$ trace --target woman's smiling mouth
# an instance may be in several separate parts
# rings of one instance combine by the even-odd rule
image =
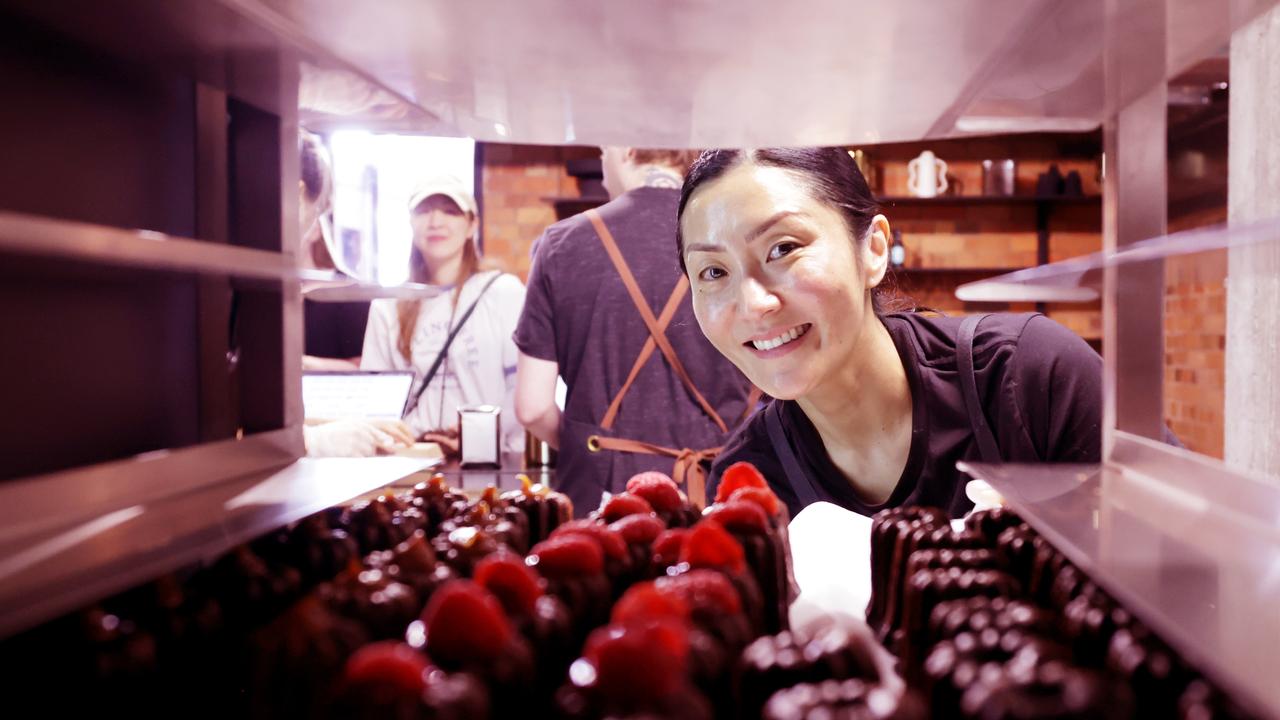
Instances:
[[[773,356],[789,351],[794,343],[806,335],[812,327],[812,323],[805,323],[791,328],[772,337],[747,341],[743,345],[753,350],[758,354],[765,356]]]

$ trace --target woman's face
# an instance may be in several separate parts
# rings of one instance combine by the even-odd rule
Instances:
[[[871,309],[869,290],[884,276],[883,237],[856,243],[839,212],[811,196],[803,174],[775,167],[747,163],[735,166],[691,195],[682,218],[685,257],[697,320],[709,341],[765,393],[784,400],[805,397],[849,364]],[[887,225],[877,216],[869,234],[883,233]]]
[[[460,256],[466,244],[474,235],[477,223],[476,218],[468,216],[453,200],[444,195],[431,195],[416,206],[411,215],[414,244],[428,265],[436,265]]]

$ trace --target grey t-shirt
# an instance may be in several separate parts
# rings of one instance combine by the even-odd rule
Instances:
[[[584,439],[595,432],[615,394],[622,386],[650,334],[589,220],[581,214],[550,226],[537,241],[524,309],[515,333],[516,346],[526,355],[556,362],[568,388],[557,473],[559,487],[573,498],[578,514],[594,509],[602,491],[619,492],[632,474],[649,469],[671,473],[672,458],[614,452],[588,453]],[[678,190],[643,187],[630,191],[598,209],[655,316],[659,315],[682,274],[677,262],[675,239]],[[726,439],[659,353],[654,351],[622,403],[613,431],[604,435],[642,440],[669,447],[699,449],[720,446]],[[749,383],[701,334],[687,294],[668,328],[667,337],[701,393],[732,429],[744,415]]]

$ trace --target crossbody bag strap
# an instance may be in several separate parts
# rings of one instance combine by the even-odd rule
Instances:
[[[799,500],[802,507],[819,501],[819,497],[811,482],[805,473],[786,436],[781,419],[781,401],[776,401],[766,406],[764,410],[766,428],[775,454],[780,460],[788,483]]]
[[[420,398],[440,368],[453,342],[476,308],[487,291],[503,273],[495,272],[493,276],[484,284],[479,293],[469,306],[449,333],[442,348],[425,374],[417,391],[407,403],[402,413],[402,419],[408,416],[412,409],[416,408]]]
[[[978,324],[988,315],[981,314],[967,316],[961,323],[956,341],[957,371],[965,406],[983,462],[996,463],[1003,461],[998,444],[987,421],[985,411],[979,397],[974,366],[974,340]]]
[[[644,321],[651,337],[674,371],[701,407],[724,433],[728,432],[727,425],[698,389],[676,353],[647,303],[616,242],[599,213],[594,208],[585,212],[622,280],[634,305]],[[687,277],[682,276],[679,282],[687,287],[688,282]]]

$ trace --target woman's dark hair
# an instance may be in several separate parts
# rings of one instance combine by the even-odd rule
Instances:
[[[690,197],[700,186],[719,177],[742,161],[790,170],[804,178],[809,191],[814,198],[838,210],[843,218],[855,242],[860,242],[867,232],[873,219],[881,210],[866,180],[848,151],[839,147],[808,147],[804,148],[765,148],[750,150],[717,149],[704,151],[690,167],[685,177],[677,212],[677,246],[681,271],[687,272],[683,252],[684,242],[680,222]],[[873,306],[877,313],[882,312],[887,301],[895,295],[888,283],[883,282],[872,292]]]

